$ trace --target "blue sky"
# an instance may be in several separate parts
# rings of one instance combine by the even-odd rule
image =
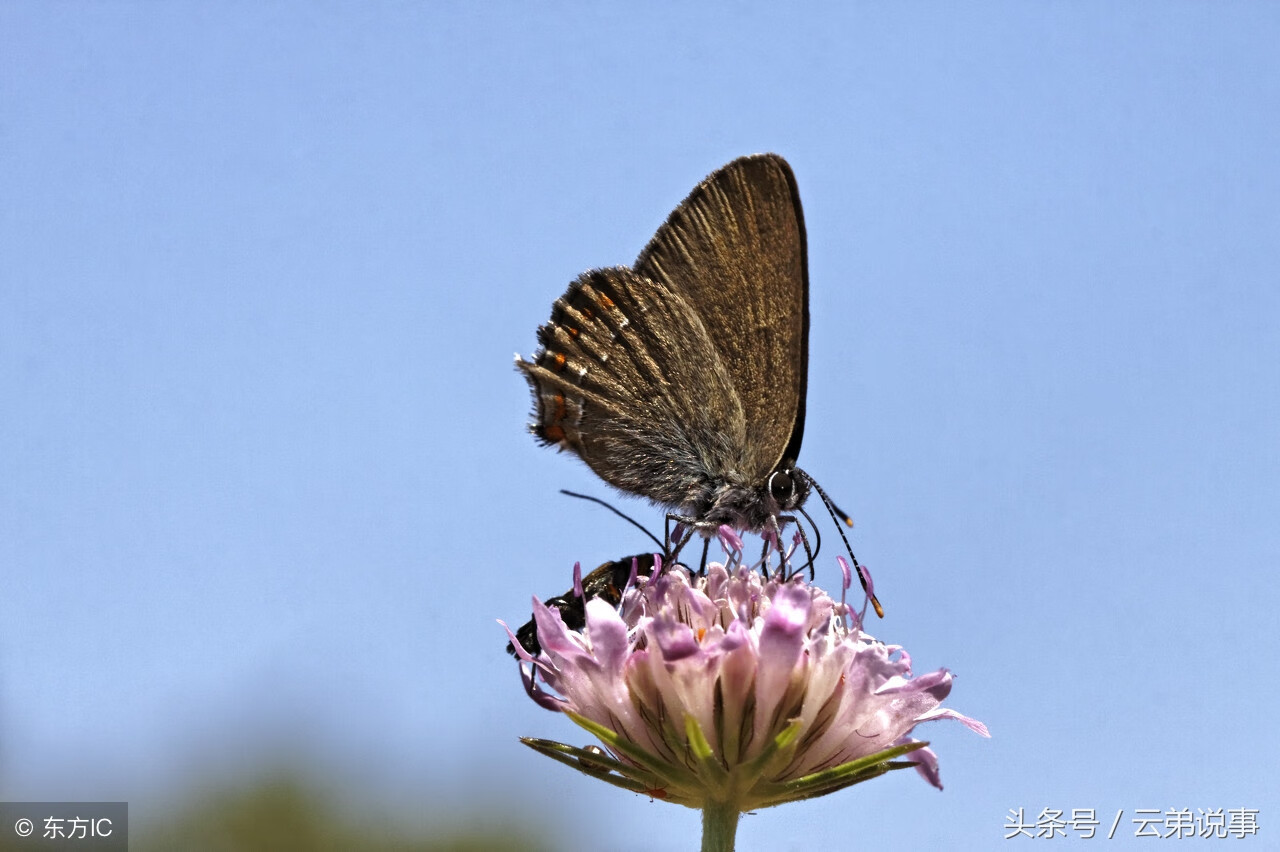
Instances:
[[[538,448],[525,431],[529,393],[512,366],[569,280],[585,268],[631,262],[673,206],[707,173],[740,154],[776,150],[795,168],[808,225],[812,308],[808,416],[801,464],[856,518],[855,552],[871,566],[888,613],[878,635],[909,648],[919,672],[946,666],[958,675],[950,704],[990,725],[991,741],[941,722],[922,730],[941,757],[943,794],[904,772],[826,799],[745,818],[739,849],[995,847],[1010,808],[1098,809],[1259,808],[1263,844],[1280,810],[1268,770],[1280,756],[1275,730],[1280,470],[1280,7],[1265,3],[832,4],[784,14],[774,5],[614,5],[5,3],[0,12],[0,632],[0,798],[129,798],[139,815],[156,814],[208,777],[238,778],[284,760],[307,764],[344,793],[397,810],[459,811],[494,806],[559,823],[565,849],[690,849],[699,815],[593,784],[519,746],[518,735],[582,741],[576,727],[525,700],[495,618],[524,621],[530,596],[563,592],[575,559],[588,566],[645,548],[637,531],[556,489],[612,495],[573,457]],[[658,512],[624,499],[619,504],[656,529]]]

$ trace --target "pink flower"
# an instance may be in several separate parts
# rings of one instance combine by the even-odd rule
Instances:
[[[536,658],[519,649],[526,690],[542,706],[562,711],[601,740],[608,753],[536,739],[524,740],[537,750],[620,787],[690,807],[743,812],[829,793],[895,769],[915,766],[929,782],[940,788],[934,754],[909,735],[918,723],[951,718],[988,737],[986,726],[941,705],[951,689],[952,677],[945,669],[912,678],[909,656],[901,648],[883,644],[861,630],[861,618],[800,575],[786,582],[730,560],[729,567],[712,563],[702,578],[679,566],[637,577],[616,608],[600,598],[586,600],[586,625],[580,632],[565,627],[558,610],[533,601],[541,652]]]

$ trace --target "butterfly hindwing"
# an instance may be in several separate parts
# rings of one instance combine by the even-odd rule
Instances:
[[[532,362],[517,361],[535,390],[534,432],[545,442],[558,444],[577,453],[601,478],[624,491],[639,494],[665,505],[682,505],[722,471],[741,467],[747,427],[728,369],[699,316],[683,297],[666,285],[646,279],[625,268],[605,268],[582,274],[555,303],[550,322],[538,331],[542,348]]]

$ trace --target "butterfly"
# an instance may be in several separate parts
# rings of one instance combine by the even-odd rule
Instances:
[[[815,488],[833,513],[837,510],[816,482],[797,465],[805,424],[809,324],[807,246],[803,214],[795,177],[787,161],[774,153],[737,158],[705,178],[673,211],[632,265],[595,269],[582,273],[554,303],[549,321],[538,329],[539,349],[531,360],[516,359],[534,395],[531,430],[541,443],[572,451],[608,484],[667,508],[668,518],[710,537],[720,525],[776,536]]]

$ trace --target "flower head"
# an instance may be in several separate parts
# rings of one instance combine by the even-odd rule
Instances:
[[[533,601],[540,651],[536,658],[520,648],[526,690],[543,706],[564,712],[604,742],[606,754],[543,740],[524,740],[535,749],[618,786],[691,807],[726,806],[743,812],[824,794],[901,767],[913,766],[939,788],[935,756],[909,734],[919,722],[952,717],[986,737],[984,725],[940,705],[951,689],[952,676],[944,669],[913,678],[907,652],[876,640],[861,630],[861,617],[802,578],[766,577],[732,557],[727,565],[711,564],[703,577],[679,566],[663,568],[659,559],[651,576],[634,575],[618,606],[599,596],[585,601],[585,626],[579,631],[564,624],[559,609]]]

